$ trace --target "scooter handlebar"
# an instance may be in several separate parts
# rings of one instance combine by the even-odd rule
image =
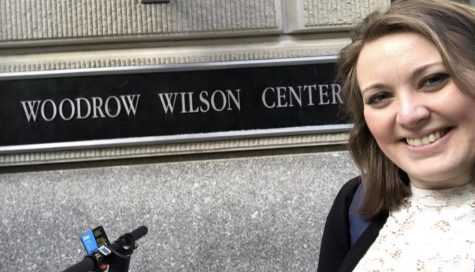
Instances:
[[[144,236],[148,233],[148,228],[145,226],[141,226],[136,229],[130,232],[131,236],[133,237],[134,241],[136,241]]]
[[[116,251],[114,251],[124,246],[131,247],[133,248],[127,253],[130,254],[133,252],[135,241],[136,241],[144,236],[148,233],[148,228],[145,226],[140,226],[134,230],[122,236],[115,242],[108,247],[114,252],[113,254],[121,254]],[[95,269],[97,265],[96,260],[92,256],[88,255],[81,261],[63,271],[64,272],[82,272],[91,271]],[[127,268],[128,266],[128,260],[127,262]]]
[[[86,256],[83,260],[70,267],[63,271],[64,272],[79,272],[90,271],[94,269],[96,265],[95,262],[95,261],[92,257],[88,256]]]

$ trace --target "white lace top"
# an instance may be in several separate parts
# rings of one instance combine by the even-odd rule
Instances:
[[[402,206],[398,211],[391,212],[386,223],[381,230],[378,237],[355,268],[355,272],[400,271],[409,272],[413,271],[436,272],[475,272],[475,187],[472,183],[460,187],[442,190],[427,190],[411,187],[412,196],[405,200]]]

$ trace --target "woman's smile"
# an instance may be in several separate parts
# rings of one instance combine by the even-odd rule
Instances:
[[[423,136],[418,136],[408,137],[404,138],[404,141],[410,146],[415,147],[419,147],[428,145],[433,143],[445,136],[450,129],[441,129],[436,131],[427,134]]]

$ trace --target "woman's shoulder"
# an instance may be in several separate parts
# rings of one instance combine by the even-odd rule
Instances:
[[[356,191],[361,181],[359,176],[351,179],[344,184],[339,191],[332,205],[328,214],[324,229],[320,251],[319,263],[317,271],[327,272],[328,271],[337,271],[351,247],[350,227],[349,216],[349,207]]]
[[[334,199],[330,212],[329,216],[331,217],[335,216],[340,217],[340,216],[347,217],[349,210],[350,206],[361,183],[361,176],[357,176],[345,182],[342,186]]]
[[[361,183],[361,176],[357,176],[347,181],[341,188],[337,196],[337,198],[353,198],[354,195],[356,191]]]

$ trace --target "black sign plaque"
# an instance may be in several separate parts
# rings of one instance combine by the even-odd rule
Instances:
[[[290,134],[341,131],[350,128],[339,112],[341,105],[340,85],[335,82],[335,58],[312,58],[262,62],[238,62],[234,63],[151,67],[83,70],[11,75],[0,75],[0,154],[28,150],[61,149],[88,147],[188,141]]]

